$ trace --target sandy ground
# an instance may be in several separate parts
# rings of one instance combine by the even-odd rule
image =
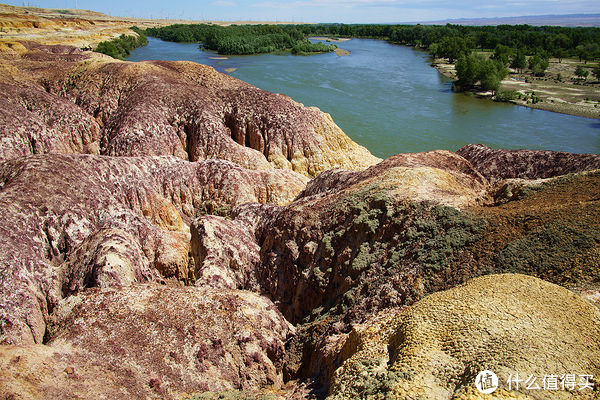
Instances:
[[[521,95],[521,99],[515,99],[512,103],[529,107],[567,114],[600,119],[600,81],[592,77],[591,70],[597,64],[593,63],[584,64],[575,59],[564,59],[560,61],[556,59],[551,59],[545,77],[533,77],[530,72],[526,70],[522,73],[513,70],[501,84],[501,90],[513,90]],[[452,79],[456,79],[455,66],[442,59],[437,59],[431,64],[442,74]],[[590,73],[587,80],[579,80],[574,73],[577,65],[583,65]],[[532,100],[532,95],[540,100],[534,104]],[[482,95],[490,95],[490,93],[478,93]]]

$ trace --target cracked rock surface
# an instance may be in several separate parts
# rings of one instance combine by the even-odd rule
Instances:
[[[459,287],[429,295],[406,310],[379,314],[368,323],[353,330],[342,351],[347,359],[336,372],[328,399],[348,399],[367,394],[368,398],[379,399],[433,398],[440,399],[478,399],[480,395],[475,389],[473,383],[479,371],[492,370],[500,379],[499,391],[484,397],[492,399],[518,398],[545,399],[594,398],[593,390],[564,390],[560,386],[549,395],[542,390],[527,390],[522,383],[519,391],[509,389],[507,380],[511,374],[518,374],[522,377],[536,376],[539,387],[544,387],[543,377],[547,375],[559,377],[569,374],[579,375],[588,374],[597,375],[600,371],[597,354],[600,350],[600,313],[598,309],[566,289],[529,276],[513,274],[479,277]],[[555,310],[570,310],[564,313]]]

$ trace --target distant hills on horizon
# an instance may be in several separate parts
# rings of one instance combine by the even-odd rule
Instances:
[[[489,25],[493,26],[498,25],[515,25],[526,24],[536,26],[559,26],[574,27],[578,26],[585,27],[600,27],[600,14],[567,14],[565,15],[540,15],[526,16],[506,17],[484,18],[470,18],[450,19],[434,21],[430,21],[412,22],[411,24],[443,25],[448,23],[452,24],[478,26]]]
[[[445,20],[403,22],[388,22],[383,24],[406,24],[413,25],[417,24],[430,25],[443,25],[448,24],[479,26],[489,25],[493,26],[498,25],[518,25],[525,24],[534,26],[538,26],[593,27],[600,27],[600,13],[592,14],[586,14],[580,13],[580,14],[515,16],[511,17],[471,18],[443,19]],[[146,18],[123,17],[113,16],[101,12],[82,9],[59,9],[15,6],[3,3],[0,3],[0,13],[6,14],[15,13],[21,13],[39,15],[47,15],[65,17],[105,17],[111,19],[120,18],[140,20],[150,20]],[[173,23],[197,23],[206,21],[188,20],[173,20]],[[264,21],[261,23],[309,23],[305,22]],[[260,23],[257,21],[234,21],[237,23],[241,22],[246,23]],[[378,24],[376,23],[360,23],[355,22],[347,24]],[[169,20],[169,18],[155,18],[152,20]],[[231,22],[229,21],[219,21],[222,22]]]

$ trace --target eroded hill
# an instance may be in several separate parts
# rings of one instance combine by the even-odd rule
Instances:
[[[472,144],[455,153],[444,151],[397,155],[381,161],[350,140],[326,114],[281,95],[265,92],[208,67],[188,62],[120,62],[68,46],[49,46],[16,41],[1,55],[0,74],[0,361],[0,391],[16,398],[185,398],[194,393],[201,398],[308,398],[330,394],[331,398],[406,398],[412,396],[459,398],[475,395],[472,379],[484,365],[541,373],[543,367],[564,362],[561,371],[600,376],[600,319],[597,309],[567,288],[593,296],[600,285],[600,156],[551,152],[495,150]],[[475,351],[482,338],[502,344],[494,354]],[[533,322],[515,329],[514,317],[527,313]],[[576,309],[570,316],[552,315],[552,309]],[[574,392],[583,398],[598,392]],[[480,311],[484,304],[493,304],[495,309]]]

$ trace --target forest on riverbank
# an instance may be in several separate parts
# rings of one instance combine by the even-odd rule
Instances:
[[[333,37],[347,37],[383,39],[393,43],[422,48],[431,54],[433,58],[445,58],[451,63],[456,63],[457,80],[454,88],[458,90],[469,90],[476,86],[485,91],[497,92],[501,81],[508,75],[508,67],[521,71],[528,67],[534,76],[544,76],[551,57],[561,60],[565,58],[577,58],[584,63],[600,59],[600,28],[515,25],[484,26],[440,25],[369,25],[319,24],[299,27],[304,33],[312,35],[323,35]],[[582,78],[587,78],[589,72],[581,67],[577,70]],[[591,72],[600,80],[600,68],[596,67]],[[481,52],[491,52],[491,57],[482,56]]]
[[[290,51],[293,54],[300,55],[330,52],[335,50],[338,46],[321,43],[311,43],[308,39],[307,35],[293,25],[241,25],[221,26],[209,24],[176,24],[158,28],[149,28],[145,30],[146,35],[156,37],[163,40],[177,42],[200,43],[203,48],[215,51],[223,55],[244,55]]]
[[[600,58],[600,28],[592,27],[568,27],[517,25],[484,26],[442,25],[376,25],[372,24],[356,25],[334,24],[299,25],[294,27],[309,35],[318,35],[347,37],[384,39],[394,43],[421,47],[449,58],[455,58],[468,49],[485,49],[492,50],[501,45],[520,50],[529,55],[537,54],[557,58],[578,57],[583,61],[590,61]]]
[[[558,58],[577,57],[584,62],[600,59],[600,28],[592,27],[570,27],[515,25],[484,26],[440,25],[381,25],[371,24],[357,25],[335,24],[275,25],[241,25],[221,26],[209,24],[176,24],[163,27],[146,29],[144,34],[164,40],[178,42],[199,42],[209,49],[218,51],[223,54],[246,54],[290,49],[299,44],[306,43],[309,36],[321,35],[331,37],[343,37],[383,39],[395,43],[424,48],[434,55],[456,60],[470,50],[494,50],[500,45],[515,50],[519,50],[528,55],[537,55],[543,58],[553,57]]]
[[[143,30],[135,26],[129,28],[137,34],[137,36],[121,34],[119,37],[98,43],[94,51],[105,54],[117,59],[123,60],[130,55],[131,50],[140,47],[146,46],[148,42],[145,34]]]
[[[143,32],[147,35],[174,42],[199,42],[205,48],[226,55],[241,55],[290,51],[294,54],[308,54],[335,51],[336,45],[309,42],[308,36],[316,36],[384,39],[392,43],[418,47],[427,51],[435,58],[446,58],[451,63],[456,63],[457,80],[455,90],[469,90],[475,87],[495,93],[499,89],[500,83],[508,74],[508,67],[519,70],[529,67],[535,76],[543,76],[548,66],[548,60],[552,57],[560,59],[576,56],[583,63],[600,59],[600,28],[515,25],[483,26],[442,25],[386,25],[366,24],[360,25],[330,24],[280,25],[242,25],[220,26],[209,24],[177,24],[158,28],[148,28]],[[494,52],[490,57],[483,57],[475,51]],[[597,67],[592,73],[600,72]]]

